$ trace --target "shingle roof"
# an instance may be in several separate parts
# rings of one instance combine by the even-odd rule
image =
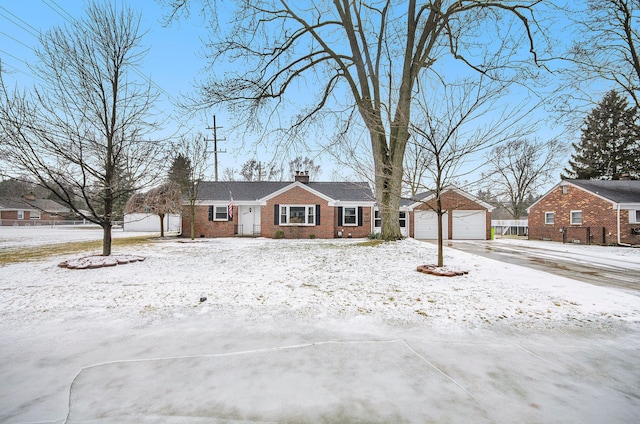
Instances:
[[[221,181],[217,182],[207,181],[203,181],[199,183],[198,194],[198,200],[228,201],[231,191],[234,201],[255,201],[295,183],[289,182],[275,182],[271,181],[261,182],[235,181]],[[310,188],[335,200],[346,201],[355,201],[374,202],[374,197],[368,183],[364,182],[311,182],[306,185]]]
[[[616,203],[636,203],[640,202],[640,180],[566,180],[566,182],[573,184],[585,190],[603,197]]]
[[[20,210],[27,209],[39,210],[52,213],[62,213],[69,212],[69,208],[49,199],[42,199],[28,200],[21,198],[0,198],[0,209],[11,210]]]

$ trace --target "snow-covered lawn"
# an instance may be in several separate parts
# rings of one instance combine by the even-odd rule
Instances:
[[[445,250],[445,264],[470,273],[455,277],[439,277],[416,272],[417,265],[435,262],[435,245],[410,239],[371,247],[359,246],[360,240],[213,239],[191,241],[172,239],[156,241],[139,250],[124,248],[113,253],[145,256],[145,261],[101,269],[71,270],[57,267],[64,257],[0,267],[0,422],[62,422],[69,412],[68,422],[208,422],[203,417],[217,417],[220,422],[276,421],[283,422],[351,421],[394,422],[636,422],[639,417],[640,297],[638,293],[591,285],[449,249]],[[567,246],[602,255],[628,255],[630,261],[640,261],[640,250],[583,246]],[[0,247],[8,239],[0,227]]]

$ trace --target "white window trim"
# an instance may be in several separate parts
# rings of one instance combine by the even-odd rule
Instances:
[[[24,211],[22,210],[17,210],[17,219],[24,219]]]
[[[640,209],[632,210],[634,209],[630,210],[629,211],[629,223],[632,224],[640,224]]]
[[[315,226],[317,218],[316,215],[316,205],[306,204],[281,204],[279,209],[279,226]],[[291,217],[290,212],[291,207],[305,207],[305,216],[304,214],[305,222],[303,223],[290,223],[289,221]],[[286,212],[287,223],[282,222],[283,208]],[[308,220],[311,215],[313,217],[313,221],[311,224]]]
[[[408,217],[408,213],[405,211],[399,211],[399,219],[399,223],[401,228],[405,228],[407,227]],[[400,215],[403,214],[404,212],[404,217],[401,217]],[[402,223],[404,220],[404,225],[402,225]]]
[[[347,226],[354,227],[358,226],[358,207],[354,206],[345,206],[347,207],[343,207],[342,218],[342,226]],[[346,209],[354,209],[355,219],[355,223],[347,223],[345,222],[346,216]]]
[[[374,213],[374,228],[381,228],[382,222],[381,215],[379,210],[375,210]],[[381,225],[377,225],[378,222]]]
[[[37,220],[41,219],[41,212],[38,210],[34,210],[30,211],[30,219],[33,220]]]
[[[547,225],[554,225],[555,221],[555,212],[545,212],[544,219],[544,224]],[[547,216],[552,216],[553,218],[553,222],[548,222]]]
[[[582,210],[571,210],[570,213],[570,225],[582,225],[584,221],[582,214]],[[575,222],[574,223],[573,214],[578,212],[581,213],[581,219],[579,223]]]
[[[229,221],[228,212],[228,205],[213,205],[213,221],[218,221],[220,222]],[[225,212],[225,217],[223,218],[218,218],[217,215],[217,209],[219,208],[224,208]]]

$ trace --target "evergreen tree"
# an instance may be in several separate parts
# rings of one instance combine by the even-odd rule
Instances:
[[[174,158],[168,172],[168,181],[177,184],[182,192],[186,193],[188,190],[190,179],[192,165],[191,164],[191,160],[182,153],[178,153]]]
[[[585,120],[580,142],[571,144],[576,149],[569,162],[570,168],[565,168],[565,174],[561,177],[573,179],[619,179],[622,174],[628,174],[636,180],[640,175],[640,127],[638,123],[638,108],[629,106],[628,101],[620,96],[616,91],[612,90],[606,94],[602,101],[591,112]]]

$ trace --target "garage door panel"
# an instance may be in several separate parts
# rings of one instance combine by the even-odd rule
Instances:
[[[437,240],[437,214],[433,211],[415,211],[414,228],[414,236],[416,239],[433,240]],[[448,217],[446,214],[442,216],[443,230],[443,238],[448,239]]]
[[[482,210],[454,210],[452,216],[453,220],[452,225],[452,238],[458,240],[482,240],[486,239],[486,211]]]

